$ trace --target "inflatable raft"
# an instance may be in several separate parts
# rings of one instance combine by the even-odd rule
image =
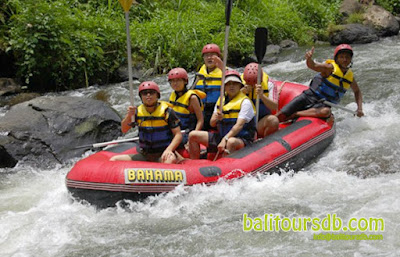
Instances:
[[[332,141],[335,135],[334,120],[333,116],[326,120],[316,118],[302,117],[291,123],[281,124],[279,131],[227,156],[214,161],[213,158],[196,160],[186,160],[178,164],[167,164],[138,161],[109,161],[110,157],[119,154],[131,154],[136,153],[136,143],[123,143],[96,153],[77,162],[66,176],[66,186],[74,198],[86,201],[101,208],[113,206],[119,201],[124,199],[136,201],[154,195],[171,191],[178,185],[191,186],[197,184],[212,185],[220,179],[232,180],[248,174],[281,172],[281,168],[297,170],[301,168],[321,153]],[[275,87],[278,92],[279,109],[308,87],[294,83],[274,81]]]

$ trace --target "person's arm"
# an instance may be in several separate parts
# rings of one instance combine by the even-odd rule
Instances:
[[[355,101],[358,107],[357,110],[357,116],[360,117],[364,116],[363,110],[362,107],[362,94],[360,89],[359,88],[358,84],[355,79],[354,79],[350,86],[354,93],[355,99]]]
[[[167,148],[164,151],[161,156],[161,158],[162,162],[166,162],[167,160],[175,157],[175,153],[174,152],[176,149],[180,144],[182,140],[182,135],[181,130],[179,125],[178,127],[172,128],[171,129],[173,136],[173,138],[171,142]]]
[[[217,110],[217,104],[215,104],[214,109],[214,111],[211,118],[210,119],[210,125],[211,127],[215,127],[217,124],[217,122],[222,120],[223,119],[223,115],[219,110],[218,108]]]
[[[273,110],[277,110],[278,106],[278,103],[274,101],[269,98],[264,94],[263,89],[261,85],[256,85],[256,92],[259,96],[260,100],[264,103],[264,105],[272,111]]]
[[[226,135],[225,137],[227,138],[234,137],[243,129],[243,126],[248,122],[244,119],[238,118],[235,124],[231,129]]]
[[[134,117],[136,113],[137,107],[133,106],[129,106],[127,110],[127,113],[125,117],[122,121],[121,124],[121,131],[124,133],[126,133],[133,127],[130,125],[132,121],[132,117]]]
[[[320,72],[323,77],[328,77],[333,71],[333,65],[331,64],[325,63],[321,63],[315,62],[312,58],[315,49],[313,46],[311,50],[306,52],[305,56],[307,67],[317,72]]]
[[[215,55],[214,57],[213,55],[213,60],[216,65],[216,67],[220,69],[221,70],[223,70],[223,62],[221,58],[219,56]]]
[[[218,146],[219,152],[224,151],[222,150],[226,148],[227,140],[228,138],[235,137],[242,130],[245,124],[249,122],[254,118],[255,114],[253,109],[253,105],[249,99],[245,99],[242,103],[240,112],[239,113],[238,118],[235,124],[227,134],[221,140]]]
[[[203,113],[201,109],[200,100],[196,95],[192,95],[190,99],[189,106],[190,111],[194,112],[196,116],[197,120],[195,130],[202,130],[204,123],[204,118]]]
[[[176,150],[176,149],[180,144],[182,141],[183,136],[182,135],[180,126],[176,127],[171,129],[173,136],[173,138],[171,142],[168,147],[167,147],[165,151],[167,151],[167,150],[172,152]]]
[[[235,124],[227,134],[227,138],[234,137],[242,130],[244,125],[249,122],[254,118],[255,114],[253,107],[253,105],[250,99],[246,99],[242,102],[241,106],[236,123]]]
[[[178,146],[179,146],[182,141],[183,136],[182,135],[180,125],[180,121],[175,112],[170,108],[168,108],[167,111],[167,121],[168,125],[171,130],[173,137],[170,143],[166,149],[164,151],[161,156],[162,162],[164,162],[169,159],[173,156],[175,156],[174,152]]]

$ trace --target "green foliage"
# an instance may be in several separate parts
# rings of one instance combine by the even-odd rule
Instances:
[[[121,16],[112,15],[104,9],[91,7],[88,3],[80,3],[76,1],[61,0],[55,1],[11,0],[10,2],[19,12],[11,17],[11,27],[9,31],[9,50],[13,50],[19,67],[18,74],[32,90],[38,91],[51,89],[55,90],[81,87],[90,84],[106,82],[111,74],[118,68],[123,59],[124,52],[119,50],[124,47],[124,30]]]
[[[357,23],[362,23],[364,20],[364,14],[362,13],[353,13],[346,19],[346,23],[348,24]]]
[[[376,0],[376,3],[394,14],[400,14],[400,1],[398,0]]]
[[[0,34],[5,41],[8,50],[14,53],[18,67],[18,75],[33,90],[57,90],[76,88],[95,83],[105,83],[115,75],[118,67],[126,64],[126,37],[123,11],[117,0],[8,0],[4,7],[0,3]],[[215,43],[223,47],[225,32],[225,0],[137,0],[138,4],[130,8],[130,21],[132,52],[134,64],[140,64],[145,68],[152,68],[159,73],[163,73],[174,67],[180,66],[190,70],[198,69],[202,62],[200,51],[206,43]],[[270,42],[277,43],[284,39],[292,39],[301,44],[311,43],[317,35],[323,35],[330,24],[334,24],[338,14],[339,0],[234,0],[231,18],[229,41],[229,62],[236,61],[235,65],[243,65],[244,57],[254,53],[254,29],[262,25],[268,28]],[[4,18],[5,12],[10,19]]]

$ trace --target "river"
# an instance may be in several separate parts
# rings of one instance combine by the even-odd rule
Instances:
[[[188,189],[179,187],[171,193],[149,198],[146,202],[132,203],[127,208],[112,208],[101,210],[71,200],[65,185],[65,176],[77,159],[53,168],[38,170],[20,163],[14,168],[0,169],[0,256],[196,256],[352,256],[356,257],[373,256],[400,256],[400,157],[400,99],[398,75],[400,71],[400,37],[396,36],[365,45],[354,45],[355,54],[353,68],[357,80],[363,93],[365,118],[357,118],[341,110],[335,109],[337,135],[333,142],[321,156],[298,173],[290,172],[280,175],[268,175],[244,178],[230,183],[222,182],[210,187],[198,185]],[[306,68],[304,59],[305,47],[283,54],[278,63],[263,68],[274,79],[308,83],[314,73]],[[341,218],[344,224],[354,218],[360,221],[359,230],[353,232],[312,230],[311,222],[301,231],[285,231],[291,220],[306,218],[322,220],[329,217]],[[128,83],[100,87],[110,95],[109,101],[115,109],[124,115],[129,99]],[[254,220],[253,225],[266,217],[286,219],[279,231],[243,231],[251,228],[249,219],[244,220],[244,213]],[[314,57],[320,62],[332,55],[334,46],[316,46]],[[383,220],[384,228],[375,232],[365,231],[368,218]],[[89,97],[97,92],[98,86],[61,94]],[[154,78],[161,86],[164,100],[171,90],[166,82],[166,76]],[[352,92],[348,92],[342,102],[343,106],[355,110],[356,106]],[[0,109],[0,118],[4,115],[5,109]],[[365,240],[372,236],[377,240]]]

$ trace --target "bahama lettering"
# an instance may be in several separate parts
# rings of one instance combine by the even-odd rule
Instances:
[[[186,184],[186,174],[184,170],[164,169],[139,168],[128,168],[124,170],[125,178],[125,184],[133,184],[131,183],[140,184],[148,183],[177,184]]]

